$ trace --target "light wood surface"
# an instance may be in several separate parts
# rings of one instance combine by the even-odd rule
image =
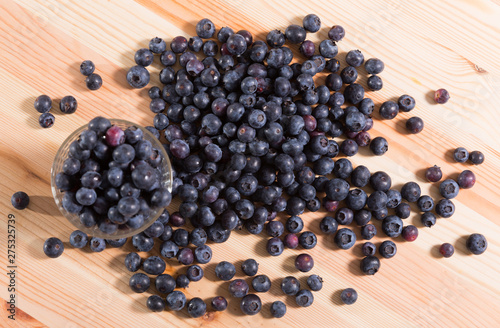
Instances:
[[[19,310],[16,323],[8,320],[4,302],[0,326],[99,327],[141,327],[180,326],[227,327],[254,326],[331,327],[492,327],[500,325],[500,233],[499,158],[500,51],[498,43],[500,32],[500,8],[497,0],[351,1],[175,1],[1,1],[0,38],[0,209],[0,263],[3,271],[7,265],[7,215],[15,214],[17,234],[17,303]],[[424,169],[435,164],[441,166],[445,177],[456,177],[461,170],[472,169],[478,180],[473,189],[462,191],[456,199],[456,213],[451,219],[439,219],[435,228],[421,228],[417,242],[407,244],[397,237],[398,254],[394,259],[382,260],[381,271],[374,276],[362,276],[359,270],[360,243],[348,251],[337,250],[331,238],[320,234],[318,224],[325,212],[303,214],[307,229],[319,234],[318,246],[310,251],[317,263],[312,273],[321,275],[325,281],[323,290],[316,292],[313,307],[299,308],[279,290],[279,282],[285,275],[297,275],[303,284],[308,274],[298,274],[293,267],[293,259],[302,250],[287,250],[277,259],[265,254],[266,237],[235,231],[227,243],[213,246],[213,261],[205,267],[206,277],[200,282],[191,284],[187,292],[188,298],[199,296],[206,300],[219,294],[227,296],[227,283],[215,281],[214,265],[223,259],[240,265],[242,260],[253,257],[261,264],[259,272],[270,276],[273,286],[270,292],[260,295],[264,304],[262,312],[254,317],[242,316],[237,300],[231,298],[227,312],[209,314],[199,319],[188,318],[186,311],[150,313],[144,304],[150,293],[136,294],[129,291],[128,282],[131,275],[123,266],[125,254],[133,250],[131,245],[98,253],[68,248],[59,259],[50,259],[43,255],[42,246],[45,239],[53,235],[66,241],[73,228],[59,213],[50,192],[50,168],[58,146],[75,129],[97,115],[123,118],[146,125],[151,125],[153,114],[148,110],[147,90],[131,90],[125,80],[126,69],[133,65],[133,53],[156,35],[169,40],[177,35],[192,36],[196,22],[203,17],[210,17],[218,27],[229,26],[236,30],[246,28],[261,40],[269,30],[299,23],[307,13],[317,13],[323,21],[321,32],[309,37],[315,41],[325,38],[330,25],[339,24],[346,28],[347,36],[339,45],[342,64],[346,51],[359,47],[367,57],[379,57],[385,61],[384,90],[370,94],[377,104],[405,93],[415,96],[417,107],[410,113],[402,113],[392,121],[375,120],[372,136],[383,135],[390,141],[388,154],[374,158],[363,151],[352,159],[353,163],[366,165],[371,171],[382,170],[389,172],[396,187],[409,180],[418,181],[424,193],[438,198],[437,186],[423,181]],[[79,100],[76,114],[64,116],[55,108],[56,122],[54,127],[46,130],[39,127],[33,101],[39,94],[47,94],[56,100],[71,94]],[[83,59],[92,59],[105,84],[98,92],[88,92],[78,68]],[[449,151],[459,146],[483,151],[487,160],[481,166],[453,163]],[[474,232],[484,233],[490,243],[487,252],[480,256],[468,255],[465,248],[465,237]],[[32,197],[29,209],[17,212],[10,204],[10,195],[22,189]],[[414,115],[424,118],[425,130],[417,136],[404,134],[404,121]],[[359,300],[352,306],[340,306],[339,292],[348,286],[358,290]],[[286,301],[289,313],[282,319],[270,319],[269,304],[276,300]],[[451,100],[445,105],[432,104],[432,91],[442,86],[451,92]],[[448,241],[456,246],[456,254],[447,260],[438,256],[437,245]],[[8,299],[6,275],[0,281],[0,298]],[[418,213],[405,221],[421,227]],[[175,273],[180,266],[170,261],[166,272]],[[153,73],[153,85],[159,82]],[[376,244],[385,239],[378,235]],[[361,84],[367,80],[363,72]]]

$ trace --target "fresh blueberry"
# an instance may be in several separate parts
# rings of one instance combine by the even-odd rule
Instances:
[[[436,224],[436,217],[433,213],[429,212],[424,212],[421,217],[421,221],[423,225],[430,228],[431,227]]]
[[[342,291],[340,297],[341,295],[341,300],[344,304],[349,305],[355,303],[358,297],[357,291],[352,288],[347,288]]]
[[[404,112],[408,112],[415,108],[415,99],[412,97],[408,95],[403,95],[399,97],[398,102],[399,109]]]
[[[396,255],[397,249],[396,245],[393,241],[389,240],[383,241],[379,248],[379,252],[382,257],[387,258],[391,258]]]
[[[437,91],[436,89],[434,96],[434,100],[439,104],[443,104],[447,102],[450,98],[449,92],[445,89],[438,89]]]
[[[34,107],[38,112],[43,114],[44,113],[49,112],[52,106],[52,101],[50,97],[46,95],[41,95],[36,98],[34,103]]]
[[[186,303],[186,298],[184,294],[180,291],[173,291],[166,296],[166,304],[169,308],[170,309],[174,311],[179,311],[183,309]]]
[[[476,233],[472,233],[467,239],[466,242],[466,246],[467,248],[472,254],[479,255],[485,252],[487,248],[488,244],[488,243],[484,235]]]
[[[299,292],[300,288],[300,284],[299,280],[294,277],[290,276],[286,276],[282,281],[281,286],[282,291],[287,295],[295,295]]]
[[[15,193],[11,196],[11,203],[14,208],[20,210],[22,210],[28,207],[30,200],[29,196],[24,192],[20,191]]]
[[[215,269],[215,273],[218,278],[225,281],[231,280],[234,276],[236,272],[236,270],[233,264],[229,262],[225,261],[223,261],[218,264],[217,265]]]
[[[146,274],[142,273],[136,273],[130,278],[129,283],[129,285],[134,292],[138,293],[142,293],[148,290],[150,286],[150,279]]]
[[[320,276],[316,275],[312,275],[307,278],[307,284],[312,291],[318,291],[322,289],[323,284],[323,280]]]
[[[254,315],[261,311],[262,305],[260,298],[257,295],[253,294],[248,294],[242,298],[240,305],[240,307],[243,313],[247,315]]]
[[[339,25],[335,25],[329,30],[328,35],[329,39],[330,39],[335,42],[341,41],[344,37],[345,35],[345,31],[343,27]]]
[[[313,294],[308,290],[300,290],[295,296],[296,301],[297,305],[301,306],[302,307],[307,307],[313,304],[314,298]]]
[[[90,249],[94,252],[101,252],[106,248],[106,244],[105,240],[101,238],[94,237],[92,238],[91,239],[89,243],[90,247]]]
[[[472,151],[469,155],[469,161],[474,164],[477,165],[482,164],[484,161],[484,155],[482,152],[478,151]]]
[[[376,252],[376,246],[371,242],[365,242],[362,247],[362,252],[364,256],[374,256]]]
[[[82,248],[86,246],[88,241],[88,239],[87,234],[79,230],[76,230],[72,232],[69,239],[71,245],[76,248]]]
[[[366,61],[364,67],[365,65],[366,72],[369,74],[377,74],[381,73],[384,69],[385,65],[384,65],[383,61],[377,58],[371,58]]]
[[[380,261],[377,257],[373,256],[366,256],[361,262],[360,267],[362,271],[363,272],[368,275],[373,275],[379,271],[380,269]]]
[[[298,44],[303,42],[305,40],[306,36],[306,31],[302,26],[296,25],[291,25],[287,27],[285,31],[285,35],[287,40],[294,44]]]
[[[164,310],[166,305],[165,302],[160,296],[156,295],[152,295],[148,297],[146,305],[147,305],[148,309],[154,312],[160,312]]]
[[[425,175],[426,179],[430,182],[438,182],[442,177],[442,172],[439,166],[434,165],[434,166],[427,169],[425,173]]]
[[[410,206],[408,203],[402,202],[402,203],[398,205],[395,209],[395,213],[399,218],[404,219],[408,218],[410,216],[411,210]]]
[[[403,228],[403,224],[402,219],[395,215],[390,215],[385,218],[382,223],[382,229],[385,234],[390,237],[398,237],[401,233]]]
[[[422,212],[427,212],[431,211],[434,207],[434,201],[430,196],[424,195],[419,198],[417,202],[417,205]]]
[[[456,181],[455,181],[451,179],[446,179],[440,183],[439,190],[441,195],[447,199],[451,199],[456,197],[458,195],[459,191],[459,186]]]
[[[131,87],[136,88],[142,88],[144,87],[149,83],[150,79],[150,75],[147,69],[142,66],[138,65],[131,68],[130,68],[126,75],[127,81]]]
[[[476,178],[473,172],[469,170],[463,170],[459,175],[457,179],[457,182],[460,188],[467,189],[471,188],[475,185]]]
[[[130,252],[125,258],[125,266],[130,272],[134,272],[138,271],[141,265],[142,261],[140,255],[134,252]]]
[[[415,241],[418,236],[418,230],[415,226],[411,225],[407,225],[409,226],[405,226],[402,231],[402,237],[407,241]]]
[[[222,296],[215,296],[211,301],[211,305],[213,310],[218,311],[224,311],[227,307],[228,303],[226,299]]]
[[[82,75],[88,76],[94,72],[95,68],[95,66],[93,62],[89,60],[86,60],[82,62],[80,66],[80,71]]]
[[[75,112],[77,108],[77,101],[74,97],[69,95],[62,98],[60,102],[60,106],[59,106],[62,113],[67,114],[71,114]]]
[[[334,240],[338,247],[342,249],[348,249],[352,247],[356,241],[356,236],[353,232],[353,231],[347,228],[343,228],[338,230],[334,238]]]
[[[43,250],[46,255],[47,256],[51,258],[56,258],[60,256],[63,252],[64,250],[64,246],[61,240],[55,237],[50,237],[52,238],[49,238],[45,241],[43,246]]]
[[[382,89],[383,87],[383,82],[381,78],[377,75],[372,75],[368,77],[367,82],[367,86],[370,90],[374,91],[378,91]]]
[[[271,315],[275,318],[282,318],[286,313],[287,309],[285,303],[284,303],[280,301],[276,301],[272,303],[270,309]]]
[[[97,90],[102,86],[103,82],[101,76],[97,74],[93,73],[88,76],[87,76],[85,80],[87,88],[90,90]]]

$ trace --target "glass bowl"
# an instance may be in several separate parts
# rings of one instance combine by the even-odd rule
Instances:
[[[78,214],[68,212],[62,205],[62,201],[64,193],[57,188],[55,182],[56,174],[62,171],[63,163],[68,157],[70,144],[80,136],[81,132],[88,128],[88,123],[73,132],[63,143],[57,152],[51,170],[51,186],[52,192],[56,205],[67,220],[80,230],[86,233],[90,236],[108,239],[116,239],[130,237],[143,231],[149,227],[163,213],[164,207],[150,208],[149,215],[145,217],[144,224],[138,228],[131,228],[124,224],[120,225],[118,229],[112,234],[102,232],[99,228],[97,224],[89,228],[82,224]],[[150,141],[154,149],[157,149],[162,159],[158,167],[160,170],[160,186],[166,188],[171,192],[172,188],[172,167],[168,156],[163,146],[157,138],[146,129],[135,123],[119,119],[109,119],[112,125],[118,126],[124,130],[131,126],[139,128],[143,133],[143,139]]]

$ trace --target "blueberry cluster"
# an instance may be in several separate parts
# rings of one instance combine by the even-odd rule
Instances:
[[[53,126],[55,121],[55,118],[53,114],[49,112],[52,107],[52,100],[49,96],[45,95],[40,95],[35,99],[34,106],[37,111],[41,114],[39,118],[39,123],[42,128],[49,128]],[[69,95],[62,98],[59,105],[60,111],[65,114],[71,114],[75,112],[78,106],[77,101],[73,96]]]
[[[55,186],[64,193],[62,199],[62,207],[70,213],[79,215],[80,223],[87,228],[97,226],[103,233],[111,235],[120,230],[140,228],[145,222],[150,214],[151,208],[160,208],[170,205],[171,195],[169,191],[161,185],[161,172],[160,167],[163,159],[159,150],[154,148],[150,142],[144,138],[142,130],[135,126],[131,126],[124,130],[103,117],[96,117],[89,122],[88,128],[82,132],[77,139],[70,144],[68,152],[68,158],[64,160],[61,171],[55,177]],[[91,240],[91,247],[95,244]]]
[[[134,58],[136,65],[127,72],[126,79],[132,88],[145,88],[150,82],[149,67],[157,54],[163,67],[158,77],[163,87],[154,86],[149,89],[150,109],[155,115],[152,126],[145,127],[162,142],[171,159],[174,174],[172,194],[156,185],[157,152],[143,140],[139,129],[122,130],[102,118],[96,118],[70,149],[70,157],[56,180],[58,188],[66,192],[63,207],[73,213],[79,213],[83,225],[90,226],[97,224],[103,232],[111,233],[122,227],[140,227],[150,206],[165,207],[175,195],[181,200],[178,210],[170,214],[166,209],[147,230],[132,237],[132,244],[139,253],[153,250],[156,238],[160,243],[160,256],[150,256],[143,260],[135,251],[127,255],[124,266],[134,274],[128,283],[134,292],[142,293],[150,288],[152,274],[158,295],[150,295],[146,306],[153,311],[186,309],[189,315],[196,318],[205,314],[208,306],[197,296],[188,301],[181,289],[204,277],[202,265],[211,262],[212,251],[207,242],[222,243],[229,239],[232,231],[244,229],[252,234],[266,233],[269,237],[266,248],[270,256],[281,256],[285,248],[310,250],[317,245],[317,235],[305,230],[300,215],[306,211],[317,212],[323,207],[328,213],[319,224],[321,232],[330,236],[339,249],[348,250],[356,244],[357,237],[350,225],[357,224],[364,240],[371,240],[378,232],[371,219],[381,221],[380,229],[388,237],[414,241],[419,236],[417,227],[402,223],[411,213],[410,203],[417,203],[423,226],[432,227],[436,222],[436,214],[446,218],[453,215],[455,208],[451,199],[457,196],[459,188],[471,188],[476,178],[470,170],[463,171],[457,182],[448,178],[440,184],[439,190],[443,198],[435,204],[431,197],[422,194],[416,182],[405,183],[400,191],[392,188],[391,177],[384,171],[371,172],[363,165],[356,166],[347,158],[356,155],[361,147],[367,147],[374,156],[384,155],[388,150],[388,141],[382,136],[371,138],[369,131],[373,126],[374,101],[365,94],[365,87],[357,82],[360,69],[363,65],[368,77],[366,88],[371,91],[382,90],[383,82],[379,75],[384,69],[384,62],[377,58],[365,59],[361,50],[350,50],[346,56],[347,66],[341,69],[338,54],[338,42],[345,37],[345,30],[339,25],[333,26],[318,46],[306,36],[321,29],[321,19],[312,13],[304,18],[303,25],[289,25],[285,31],[273,30],[267,34],[266,41],[254,41],[251,32],[223,27],[217,32],[212,21],[205,18],[196,24],[197,37],[173,37],[168,50],[166,41],[157,37],[151,40],[148,48],[138,49]],[[220,280],[229,281],[229,292],[232,297],[241,298],[240,306],[243,314],[254,315],[261,311],[262,303],[257,293],[266,292],[272,287],[269,277],[258,273],[258,263],[251,258],[243,263],[242,271],[253,280],[233,279],[237,268],[226,260],[217,264],[215,274]],[[310,290],[301,288],[297,278],[290,276],[283,279],[281,289],[285,294],[294,296],[298,306],[307,307],[315,301],[312,291],[319,291],[324,283],[318,275],[312,275],[306,280]],[[400,112],[409,112],[415,108],[415,98],[403,94],[397,101],[384,101],[379,108],[381,119],[394,119]],[[113,240],[91,238],[76,230],[70,237],[71,245],[80,249],[88,243],[93,251],[102,251],[106,246],[121,247],[127,239]],[[366,241],[362,247],[361,271],[372,276],[381,269],[376,244]],[[474,234],[467,240],[467,247],[475,254],[483,253],[488,245],[483,235]],[[301,272],[308,272],[314,268],[313,256],[302,252],[295,259],[295,268]],[[393,240],[385,240],[377,247],[381,258],[392,258],[398,250]],[[176,260],[188,269],[175,277],[164,273],[167,260]],[[410,133],[420,133],[424,125],[420,118],[412,117],[405,124]],[[357,292],[349,287],[341,293],[342,303],[353,304],[357,299]],[[271,314],[278,318],[286,314],[286,304],[277,300],[271,306]],[[224,297],[216,296],[211,301],[212,310],[223,311],[229,305]],[[427,180],[436,182],[442,179],[442,171],[435,165],[426,172]],[[293,51],[285,43],[297,46],[305,61],[292,63]],[[83,75],[91,76],[94,70],[93,62],[85,61],[80,68]],[[57,241],[47,241],[48,255],[56,254]],[[321,85],[314,79],[324,72],[328,75]],[[476,164],[483,161],[479,153],[470,160]],[[284,212],[288,216],[284,224],[276,218]],[[194,229],[184,229],[189,222]]]
[[[86,76],[85,82],[88,89],[91,90],[97,90],[101,87],[103,82],[101,76],[98,74],[94,73],[95,69],[95,66],[93,62],[89,60],[86,60],[81,63],[80,67],[80,71],[82,75]]]

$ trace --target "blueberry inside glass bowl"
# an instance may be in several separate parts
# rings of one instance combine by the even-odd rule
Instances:
[[[115,229],[105,229],[98,223],[108,219],[108,213],[97,214],[92,208],[93,206],[82,207],[82,211],[68,211],[63,205],[63,199],[67,191],[62,191],[57,185],[56,181],[57,177],[63,170],[64,163],[70,156],[70,147],[73,142],[78,141],[84,131],[88,130],[89,124],[85,124],[73,132],[63,143],[57,152],[51,170],[51,187],[53,196],[56,204],[61,212],[75,227],[91,236],[108,239],[116,239],[129,237],[141,232],[148,228],[164,211],[164,207],[155,207],[151,206],[142,212],[141,224],[136,224],[132,225],[127,223],[117,225]],[[130,127],[135,127],[142,132],[142,139],[150,142],[157,159],[155,165],[157,180],[156,186],[167,189],[170,193],[172,188],[172,167],[168,156],[163,146],[157,138],[146,129],[139,125],[131,122],[119,119],[108,119],[112,126],[116,126],[120,128],[124,131]],[[80,215],[85,208],[95,216],[97,224],[91,226],[83,224]],[[99,163],[101,172],[108,169],[109,160],[101,160]],[[95,189],[98,198],[104,198],[105,189],[100,186]],[[99,140],[106,141],[106,135],[99,136]],[[131,165],[125,172],[134,170]],[[120,187],[117,187],[115,192],[120,193]],[[109,201],[108,205],[112,206],[113,201]],[[80,160],[81,164],[86,160]],[[128,181],[133,186],[133,182]]]

